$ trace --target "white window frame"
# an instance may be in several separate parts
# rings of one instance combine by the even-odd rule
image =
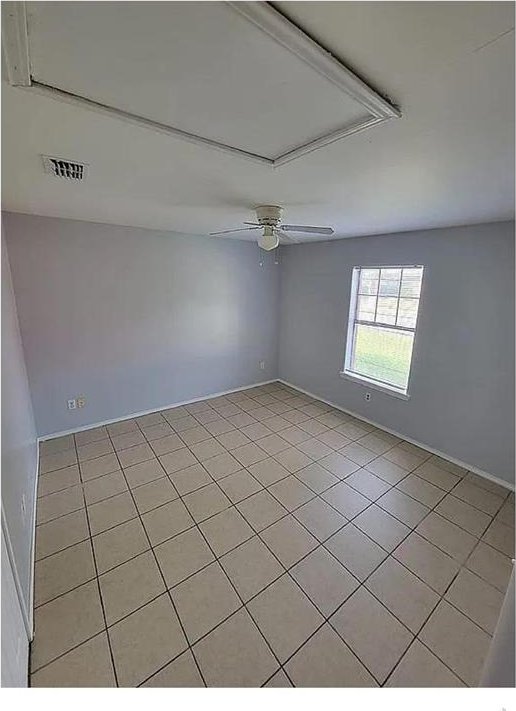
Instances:
[[[348,318],[344,365],[343,370],[339,373],[341,377],[366,385],[370,388],[381,391],[404,400],[410,399],[409,391],[412,370],[416,349],[416,338],[419,315],[419,309],[423,291],[423,283],[425,271],[424,266],[407,264],[401,265],[383,265],[369,265],[353,266],[352,271],[350,305]],[[378,322],[370,322],[357,319],[356,314],[358,298],[358,292],[361,270],[366,269],[410,269],[413,268],[423,269],[423,274],[420,293],[418,299],[418,310],[414,327],[404,327]],[[360,374],[350,368],[353,361],[354,335],[354,328],[356,323],[386,328],[390,330],[413,333],[413,346],[406,389],[400,388],[392,384]]]

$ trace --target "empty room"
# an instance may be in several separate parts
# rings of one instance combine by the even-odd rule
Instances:
[[[107,688],[117,687],[127,703],[134,687],[152,688],[155,702],[207,703],[202,688],[225,687],[227,700],[287,702],[280,688],[327,688],[326,703],[420,705],[430,699],[448,709],[468,701],[469,708],[509,708],[514,690],[514,521],[515,503],[514,2],[114,2],[2,2],[2,686],[13,704],[23,688],[69,689],[64,697],[45,697],[48,704],[75,704],[79,687],[103,704]],[[307,690],[295,703],[314,703]]]

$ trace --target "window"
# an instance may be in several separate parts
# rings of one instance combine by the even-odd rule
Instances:
[[[344,370],[344,374],[369,382],[403,395],[407,394],[423,273],[423,266],[357,267],[353,269],[351,300]]]

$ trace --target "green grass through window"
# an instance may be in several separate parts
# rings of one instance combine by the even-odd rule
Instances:
[[[407,386],[413,345],[413,333],[396,332],[391,330],[356,324],[355,347],[352,369],[356,373],[379,380],[405,390]]]

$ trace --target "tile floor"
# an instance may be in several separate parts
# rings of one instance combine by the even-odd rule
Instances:
[[[510,575],[514,544],[514,494],[457,466],[285,386],[276,383],[42,442],[36,541],[35,636],[31,651],[31,686],[270,686],[476,686]]]

